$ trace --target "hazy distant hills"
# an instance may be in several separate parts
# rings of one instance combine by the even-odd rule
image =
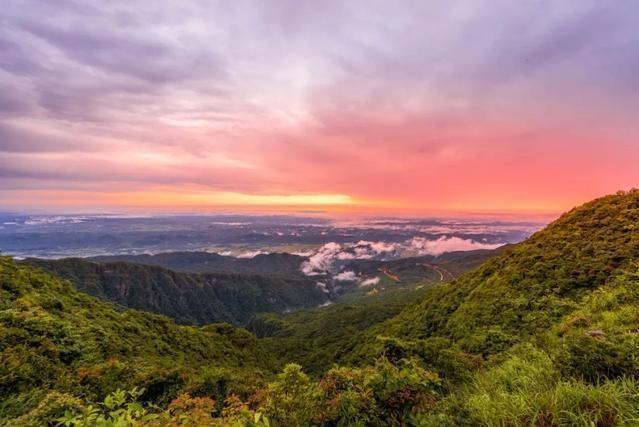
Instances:
[[[224,321],[240,325],[244,324],[255,314],[265,312],[279,312],[317,306],[329,300],[325,290],[319,288],[315,281],[300,276],[266,275],[239,273],[190,273],[178,272],[160,267],[124,262],[97,262],[74,258],[57,260],[28,259],[24,262],[43,268],[59,277],[70,280],[77,289],[124,306],[164,314],[186,324],[201,324]],[[170,257],[175,261],[184,255]]]
[[[475,242],[488,245],[519,242],[544,225],[540,223],[488,221],[477,222],[448,219],[431,220],[417,219],[371,219],[352,223],[305,217],[232,215],[192,216],[161,215],[157,216],[61,215],[43,215],[9,214],[0,212],[0,251],[5,254],[20,257],[53,258],[132,254],[157,254],[169,252],[205,251],[223,253],[229,250],[244,257],[260,251],[279,252],[304,251],[330,243],[353,244],[361,241],[405,244],[415,238],[430,241],[446,237],[463,239],[467,243]]]
[[[132,262],[140,264],[159,266],[178,271],[198,273],[213,272],[248,273],[265,274],[300,275],[300,265],[306,258],[288,253],[279,253],[259,254],[250,258],[241,258],[200,251],[190,252],[183,251],[181,252],[169,252],[152,255],[120,255],[92,257],[91,260],[102,262],[110,262],[119,261]]]

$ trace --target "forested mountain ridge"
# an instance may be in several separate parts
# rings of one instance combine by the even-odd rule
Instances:
[[[536,332],[552,327],[562,316],[578,307],[581,298],[612,280],[639,260],[639,190],[598,199],[572,210],[522,243],[510,246],[503,255],[490,259],[479,268],[446,285],[434,288],[426,294],[420,303],[407,309],[396,318],[379,327],[377,332],[407,338],[445,337],[455,340],[468,351],[486,356],[520,342]]]
[[[160,267],[123,262],[94,262],[78,258],[54,260],[29,259],[25,261],[71,281],[77,289],[124,306],[153,312],[169,316],[183,324],[204,324],[224,321],[238,325],[244,325],[253,315],[264,312],[277,312],[317,306],[329,300],[327,293],[316,285],[316,281],[301,277],[229,273],[189,273],[177,272]]]
[[[257,335],[267,347],[282,361],[300,363],[309,374],[320,375],[325,372],[335,363],[341,363],[358,344],[366,330],[398,314],[407,307],[422,299],[428,288],[454,279],[507,249],[481,250],[447,253],[437,256],[412,257],[389,261],[353,260],[343,267],[365,277],[376,277],[380,279],[377,284],[358,288],[347,293],[330,306],[317,309],[306,309],[284,314],[266,313],[255,316],[247,325],[247,329]]]
[[[301,275],[300,266],[306,258],[297,255],[285,253],[278,253],[258,254],[249,258],[241,258],[200,251],[201,252],[168,252],[151,255],[146,254],[140,255],[113,255],[93,257],[88,259],[97,262],[114,262],[118,261],[157,266],[177,271],[196,273],[223,272],[232,273],[273,274],[288,275]]]
[[[244,326],[252,317],[261,313],[280,313],[316,307],[331,301],[344,299],[359,304],[362,295],[373,291],[404,293],[418,286],[427,286],[449,280],[496,254],[501,250],[479,250],[466,253],[458,252],[437,256],[406,258],[389,261],[352,260],[343,269],[356,272],[359,277],[380,277],[380,286],[358,287],[357,282],[341,283],[339,294],[334,291],[330,277],[321,276],[307,277],[299,273],[299,265],[304,258],[293,255],[279,254],[259,255],[252,259],[240,259],[202,252],[177,252],[148,256],[46,259],[31,258],[21,261],[44,269],[72,283],[79,290],[120,305],[166,315],[183,324],[203,324],[222,321]],[[182,270],[209,270],[205,273],[187,273],[158,266],[153,263],[181,266]],[[245,270],[275,271],[282,262],[285,266],[283,274],[266,274],[244,273]],[[241,272],[216,272],[207,269],[217,268],[228,269],[238,265]],[[119,259],[146,260],[146,263],[103,260]],[[316,286],[318,279],[327,284],[323,287]],[[295,274],[289,274],[295,264]],[[389,279],[386,274],[399,280]]]
[[[61,416],[60,407],[81,407],[79,397],[95,401],[120,388],[145,387],[142,399],[167,403],[183,389],[198,393],[210,393],[213,386],[206,383],[217,377],[230,384],[232,377],[249,371],[256,381],[275,366],[271,356],[263,351],[255,338],[245,330],[222,324],[199,328],[176,325],[165,317],[133,310],[119,311],[110,304],[75,290],[68,283],[30,266],[17,264],[7,257],[0,257],[0,425],[7,425],[12,418],[15,426],[42,425],[37,421],[54,415]]]

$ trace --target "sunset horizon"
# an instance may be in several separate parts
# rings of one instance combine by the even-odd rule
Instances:
[[[638,7],[631,2],[495,2],[490,8],[462,0],[446,7],[436,2],[410,2],[400,9],[386,2],[327,2],[320,10],[303,2],[278,1],[271,5],[244,1],[233,4],[187,2],[156,7],[144,2],[90,5],[69,1],[54,4],[10,1],[3,7],[0,52],[0,205],[4,211],[65,212],[184,212],[321,210],[333,214],[361,213],[435,215],[486,213],[556,215],[593,198],[639,185],[639,154],[636,91],[639,85],[639,38],[633,17]]]
[[[423,427],[630,426],[639,423],[639,0],[2,0],[0,11],[0,426],[236,427],[391,426]]]

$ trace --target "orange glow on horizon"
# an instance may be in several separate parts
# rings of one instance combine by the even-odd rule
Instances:
[[[482,203],[474,201],[427,207],[394,200],[369,200],[359,199],[343,194],[325,194],[259,195],[198,190],[191,189],[183,191],[171,188],[159,188],[140,191],[127,191],[97,192],[78,190],[59,191],[55,190],[32,190],[15,194],[0,193],[0,202],[5,207],[11,207],[18,210],[37,208],[43,205],[49,206],[53,211],[90,213],[95,212],[127,212],[142,211],[168,213],[217,213],[221,212],[254,213],[268,213],[325,214],[339,217],[384,215],[413,216],[501,217],[509,217],[525,219],[552,219],[562,212],[586,200],[578,201],[571,205],[563,204],[558,201],[552,205],[545,204],[546,209],[540,209],[537,201],[531,200],[520,203],[507,203],[497,200]]]

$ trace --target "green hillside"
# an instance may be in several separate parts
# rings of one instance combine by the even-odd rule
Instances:
[[[421,302],[407,308],[397,316],[368,330],[365,339],[347,359],[352,363],[361,364],[381,353],[392,359],[415,357],[438,374],[449,394],[443,401],[439,421],[453,424],[468,423],[503,425],[588,425],[595,418],[597,425],[632,424],[638,420],[639,394],[636,382],[639,373],[639,218],[639,190],[601,198],[574,209],[524,242],[509,248],[502,254],[455,281],[428,289]]]
[[[400,291],[383,293],[368,297],[360,296],[356,298],[356,302],[339,302],[326,307],[310,310],[302,310],[286,314],[265,313],[254,317],[247,325],[247,329],[259,337],[262,343],[279,361],[299,363],[307,373],[317,376],[326,372],[336,363],[340,363],[361,342],[361,337],[369,328],[397,315],[405,308],[423,295],[425,288],[411,290],[404,288]]]
[[[581,300],[592,292],[609,283],[618,276],[632,270],[639,259],[639,192],[604,197],[572,210],[522,243],[508,247],[503,255],[491,259],[476,270],[447,285],[439,286],[428,292],[420,303],[408,309],[374,332],[406,338],[423,339],[431,337],[443,337],[455,342],[465,351],[485,357],[505,349],[555,325],[562,317],[579,307]]]
[[[326,307],[283,314],[266,313],[257,316],[250,321],[246,328],[261,338],[265,346],[281,361],[299,363],[309,374],[322,375],[335,364],[344,362],[369,328],[397,315],[404,309],[422,298],[427,289],[435,285],[449,281],[502,252],[502,248],[495,250],[482,250],[446,253],[438,257],[433,256],[413,257],[390,261],[356,260],[346,265],[345,269],[354,271],[364,277],[376,277],[380,279],[377,284],[363,287],[356,287],[339,298],[336,303]]]
[[[300,275],[300,266],[305,259],[304,257],[286,253],[279,253],[259,254],[251,258],[240,258],[221,255],[216,253],[192,251],[194,252],[168,252],[151,255],[147,254],[137,255],[121,255],[101,256],[90,258],[90,260],[101,262],[129,262],[148,265],[158,266],[178,271],[196,273],[222,272],[235,273],[269,274],[292,275]]]
[[[254,382],[274,368],[271,357],[261,349],[255,337],[243,330],[225,324],[211,325],[201,328],[178,326],[165,317],[132,310],[121,311],[106,303],[73,289],[69,284],[30,266],[18,265],[8,258],[0,256],[0,425],[5,425],[8,420],[32,411],[46,412],[69,406],[79,406],[79,397],[95,401],[120,388],[144,387],[146,391],[142,399],[165,404],[183,391],[209,394],[215,391],[215,377],[231,382],[241,377],[244,382]],[[15,424],[24,426],[27,420],[23,419]],[[46,407],[37,408],[44,402]]]
[[[34,269],[2,259],[2,405],[4,419],[30,411],[26,419],[52,420],[53,409],[68,408],[65,423],[71,426],[94,425],[96,419],[108,420],[104,425],[291,426],[323,425],[396,426],[639,426],[639,190],[600,198],[573,210],[522,243],[507,248],[477,268],[450,282],[441,282],[405,293],[417,302],[401,301],[400,293],[388,292],[351,304],[343,304],[281,316],[260,316],[248,325],[261,339],[228,326],[197,328],[175,326],[164,318],[135,312],[119,312]],[[278,376],[268,376],[272,358],[263,352],[262,342],[279,358],[291,357],[310,367],[310,378],[300,365],[288,364]],[[124,388],[141,385],[146,391],[111,395],[100,404],[103,394],[117,384]],[[207,373],[211,363],[226,368],[228,377]],[[60,390],[54,397],[43,398],[50,389]],[[110,368],[124,363],[127,369]],[[40,401],[43,409],[31,409]]]
[[[77,258],[56,260],[29,259],[28,263],[43,268],[60,277],[71,281],[77,289],[124,306],[153,312],[171,317],[180,323],[191,324],[201,324],[221,322],[243,325],[255,314],[265,312],[282,312],[301,308],[316,307],[328,300],[327,294],[317,287],[315,281],[304,278],[275,275],[268,276],[252,274],[216,273],[195,274],[175,272],[164,268],[123,262],[99,263]]]

